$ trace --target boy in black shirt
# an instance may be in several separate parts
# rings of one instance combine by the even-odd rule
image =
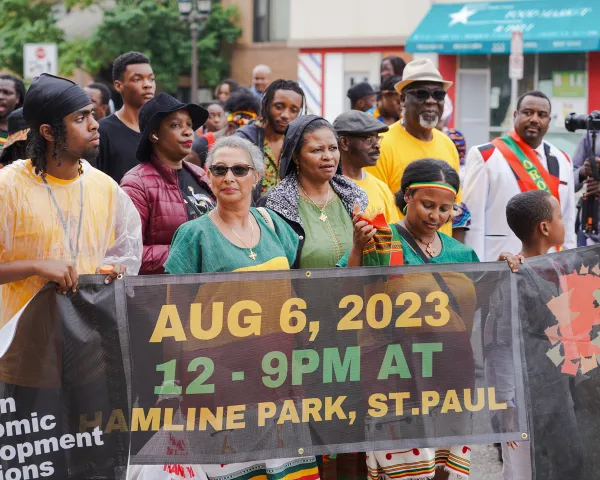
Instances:
[[[138,116],[140,108],[149,100],[154,97],[156,87],[154,74],[148,58],[139,52],[128,52],[118,57],[113,63],[113,80],[115,89],[121,94],[124,103],[122,108],[115,113],[99,121],[100,141],[100,152],[98,160],[98,168],[113,178],[116,182],[120,182],[125,173],[138,164],[136,157],[136,150],[140,140],[140,134]]]

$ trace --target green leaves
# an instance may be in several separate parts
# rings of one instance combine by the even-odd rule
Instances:
[[[189,75],[191,67],[191,36],[189,23],[181,22],[176,0],[120,0],[114,9],[105,11],[103,22],[88,41],[86,47],[77,49],[77,54],[87,72],[96,73],[109,66],[118,55],[131,50],[140,51],[149,57],[161,89],[173,92],[178,88],[180,75]],[[198,50],[199,80],[212,86],[217,84],[220,79],[227,75],[229,68],[230,48],[241,33],[234,23],[238,19],[237,10],[232,8],[224,9],[215,3],[212,13],[199,35]],[[73,59],[68,64],[74,65]]]
[[[103,21],[89,38],[65,41],[63,32],[57,27],[52,8],[58,0],[2,0],[2,10],[0,14],[0,65],[21,74],[23,61],[23,43],[54,42],[58,44],[59,54],[59,67],[61,75],[71,75],[77,66],[94,75],[109,67],[116,57],[125,52],[135,50],[146,54],[151,60],[160,89],[175,92],[179,84],[180,76],[189,75],[191,67],[191,36],[189,23],[181,21],[176,0],[118,0],[115,8],[104,11]],[[232,47],[242,30],[236,26],[239,15],[235,7],[224,8],[215,2],[210,18],[200,27],[198,47],[199,82],[213,87],[228,74]],[[84,8],[100,3],[100,0],[66,0],[66,7]]]
[[[23,44],[28,43],[62,43],[64,38],[64,32],[56,26],[52,10],[56,0],[3,0],[0,15],[0,65],[20,75],[23,75]]]

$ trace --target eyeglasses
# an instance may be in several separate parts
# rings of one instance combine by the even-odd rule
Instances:
[[[378,134],[367,135],[353,134],[352,137],[358,138],[372,144],[375,143],[379,143],[382,139],[383,137]]]
[[[431,96],[437,102],[443,102],[447,94],[446,90],[440,89],[431,90],[424,88],[419,88],[417,89],[406,90],[406,93],[413,95],[418,101],[423,102],[427,101]]]
[[[211,174],[216,177],[226,176],[230,169],[235,177],[244,177],[248,175],[249,170],[254,168],[248,165],[240,164],[229,167],[224,165],[213,165],[209,167]]]

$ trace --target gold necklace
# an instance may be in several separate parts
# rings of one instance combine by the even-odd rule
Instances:
[[[429,243],[424,242],[422,239],[413,234],[413,232],[407,227],[405,222],[406,231],[407,230],[410,234],[410,235],[420,243],[425,246],[425,253],[430,256],[429,257],[433,258],[436,254],[436,250],[433,246],[433,242],[435,241],[436,237],[436,233],[434,233],[433,237]]]
[[[326,222],[328,218],[324,211],[327,206],[329,200],[330,192],[329,184],[328,187],[327,195],[325,203],[323,207],[319,207],[308,195],[299,182],[298,181],[298,185],[304,195],[311,204],[320,211],[321,216],[320,214],[319,218],[322,222]]]
[[[215,211],[222,223],[229,227],[232,232],[240,241],[244,246],[250,250],[249,256],[252,260],[256,260],[257,254],[253,251],[253,247],[249,247],[246,243],[237,232],[224,221],[220,215],[217,209],[215,207]],[[255,243],[254,242],[254,230],[252,222],[251,214],[249,212],[249,220],[251,228],[251,244]]]

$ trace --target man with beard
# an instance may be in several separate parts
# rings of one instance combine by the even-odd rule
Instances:
[[[508,226],[505,213],[509,200],[520,192],[542,190],[552,194],[560,203],[565,226],[564,248],[575,248],[575,208],[573,168],[567,155],[543,139],[548,130],[551,119],[551,102],[544,93],[537,91],[526,92],[519,98],[514,116],[514,129],[508,135],[495,139],[490,143],[471,148],[467,157],[464,184],[464,200],[471,213],[471,227],[465,237],[466,244],[475,250],[481,261],[495,261],[502,251],[521,251],[521,242]]]
[[[26,160],[18,160],[0,170],[0,184],[3,206],[0,225],[0,339],[13,338],[0,363],[0,388],[4,397],[13,399],[17,407],[2,420],[11,421],[27,418],[34,412],[44,412],[57,418],[58,437],[76,429],[81,408],[104,410],[109,405],[103,380],[108,374],[108,363],[100,361],[77,342],[67,341],[54,321],[57,317],[45,314],[54,310],[56,303],[51,301],[46,312],[20,311],[46,283],[53,282],[58,292],[65,295],[77,295],[79,274],[103,273],[107,284],[124,273],[137,274],[142,256],[141,220],[129,196],[111,179],[88,163],[98,155],[99,135],[91,99],[81,87],[66,79],[44,74],[34,80],[25,98],[22,114],[30,127]],[[43,452],[36,460],[43,464],[49,461],[54,478],[68,478],[71,472],[77,472],[76,478],[114,478],[115,457],[123,458],[117,440],[108,437],[101,447],[69,457],[60,451]],[[24,432],[18,441],[29,442],[40,440],[44,434],[33,430]],[[20,466],[15,459],[4,457],[0,465],[4,473]],[[76,357],[78,375],[64,366],[70,363]],[[93,339],[85,338],[86,349]]]
[[[106,283],[126,271],[136,274],[141,264],[142,242],[140,217],[130,199],[114,181],[88,163],[98,155],[99,141],[98,124],[94,118],[92,101],[82,88],[69,80],[42,73],[32,84],[25,98],[23,114],[31,129],[27,147],[28,160],[17,160],[0,171],[0,189],[3,199],[3,212],[0,222],[0,290],[1,297],[0,328],[4,326],[35,294],[47,281],[56,282],[59,293],[76,292],[79,274],[94,274],[101,266],[112,265]],[[11,382],[15,378],[6,378],[10,369],[9,362],[4,359],[0,368],[0,381]]]
[[[388,224],[399,222],[399,216],[394,197],[388,186],[371,174],[365,172],[362,168],[375,165],[380,155],[380,134],[388,131],[388,127],[368,114],[354,109],[338,116],[332,125],[339,137],[338,143],[340,151],[340,160],[342,167],[343,175],[351,179],[367,193],[369,203],[366,212],[373,217],[380,213],[384,214]]]
[[[283,146],[287,125],[305,111],[305,95],[298,83],[290,80],[278,79],[271,83],[262,97],[261,117],[257,122],[253,122],[239,129],[235,134],[250,141],[259,147],[264,152],[265,170],[263,178],[257,185],[253,197],[255,201],[278,184],[280,180],[279,169],[279,161]]]
[[[154,96],[156,88],[155,77],[149,59],[144,55],[138,52],[128,52],[115,59],[112,72],[114,88],[121,94],[123,101],[123,107],[112,115],[100,120],[100,155],[98,159],[98,168],[113,178],[116,182],[120,182],[125,173],[138,164],[136,157],[136,150],[141,138],[139,126],[138,115],[140,108]]]
[[[375,166],[366,168],[367,172],[371,173],[385,183],[395,194],[399,189],[402,176],[406,167],[414,161],[426,158],[431,158],[445,161],[459,172],[459,158],[454,143],[445,135],[435,128],[442,116],[447,90],[453,83],[443,79],[440,73],[429,59],[413,61],[406,65],[401,82],[394,85],[404,106],[403,123],[397,122],[390,126],[389,131],[383,134],[380,158]],[[468,214],[461,217],[462,223],[452,225],[449,223],[440,228],[440,232],[452,236],[452,228],[463,228],[468,226]],[[458,192],[456,202],[460,205],[462,193]]]
[[[8,134],[8,116],[15,110],[21,107],[24,99],[25,93],[24,83],[18,78],[11,74],[0,74],[0,153],[1,153],[7,140]]]

